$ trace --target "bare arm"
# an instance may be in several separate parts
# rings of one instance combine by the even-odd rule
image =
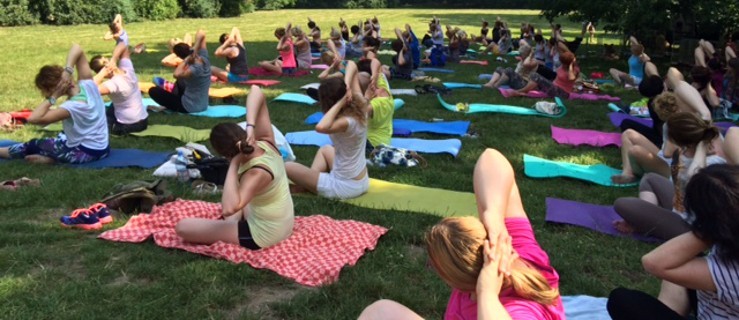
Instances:
[[[710,273],[706,259],[696,256],[709,248],[709,244],[701,240],[693,232],[687,232],[666,242],[642,257],[642,263],[646,271],[659,278],[688,288],[715,292],[717,289]]]
[[[230,38],[233,39],[234,42],[239,45],[243,45],[243,39],[240,33],[240,31],[237,27],[233,27],[231,32],[230,34]]]
[[[239,181],[238,169],[242,158],[241,153],[231,160],[230,164],[224,185],[223,193],[221,201],[222,205],[222,212],[225,217],[232,215],[237,212],[241,211],[259,192],[267,187],[271,181],[272,177],[264,170],[248,170],[241,175],[241,180]]]
[[[191,63],[193,58],[189,57],[186,59],[176,67],[173,76],[178,79],[183,78],[189,78],[191,75],[191,71],[189,68],[189,63]]]
[[[348,127],[348,121],[343,118],[336,119],[341,110],[349,103],[348,98],[351,94],[349,91],[346,96],[342,98],[334,104],[315,127],[317,132],[324,133],[328,134],[333,133],[345,132]]]
[[[204,49],[206,49],[206,41],[205,36],[206,38],[206,34],[202,29],[197,31],[196,36],[195,42],[192,47],[197,51]]]
[[[127,45],[121,42],[116,45],[111,58],[110,61],[113,65],[117,65],[118,61],[121,59],[126,59],[130,58],[130,52]]]
[[[67,67],[76,67],[78,75],[78,81],[82,80],[91,79],[93,78],[92,72],[90,68],[87,60],[84,53],[81,48],[78,44],[73,44],[69,51],[66,64]]]
[[[527,217],[523,207],[511,164],[500,152],[494,149],[487,149],[479,158],[475,167],[473,175],[473,183],[480,219],[488,232],[488,236],[492,241],[500,233],[507,232],[503,219],[513,217]]]
[[[52,105],[47,98],[47,100],[45,100],[34,109],[27,121],[32,124],[41,125],[45,125],[59,121],[71,117],[70,113],[66,109],[60,108],[54,109],[50,109]],[[63,95],[71,88],[72,84],[69,78],[63,78],[51,94],[50,98],[57,99]]]

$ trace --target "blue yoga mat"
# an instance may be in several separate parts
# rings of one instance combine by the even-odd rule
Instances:
[[[304,122],[306,124],[317,124],[321,120],[323,116],[323,112],[317,112],[308,116]],[[405,104],[404,100],[397,98],[395,99],[394,100],[394,104],[395,110],[402,108]]]
[[[622,171],[603,164],[587,165],[553,161],[525,154],[524,157],[524,165],[525,173],[528,177],[539,178],[565,177],[587,181],[604,186],[625,187],[634,186],[638,184],[637,182],[619,185],[615,184],[611,181],[611,176],[620,174]]]
[[[440,134],[464,136],[468,131],[470,125],[470,121],[428,122],[403,119],[393,119],[393,128],[399,131],[395,136],[402,135],[399,130],[403,129],[407,130],[411,133],[418,133],[422,132]],[[306,124],[317,124],[323,116],[324,113],[318,112],[307,117],[305,121]]]
[[[209,106],[205,111],[194,113],[189,113],[190,115],[197,116],[216,118],[240,118],[246,116],[246,109],[244,106],[234,105],[218,105],[216,106]]]
[[[169,159],[171,152],[155,152],[136,149],[111,149],[109,156],[103,159],[83,164],[74,164],[68,165],[73,167],[97,169],[108,168],[115,168],[138,167],[147,169],[157,167]],[[16,143],[15,141],[5,140],[0,140],[0,147],[6,147]],[[11,160],[4,159],[0,159],[0,163]]]
[[[460,150],[462,145],[461,141],[458,139],[434,140],[415,139],[409,138],[392,138],[391,145],[399,148],[403,148],[421,153],[447,153],[456,157]],[[300,132],[294,132],[286,134],[287,141],[292,145],[311,145],[318,146],[331,145],[332,143],[328,135],[312,131],[302,131]]]
[[[481,89],[483,85],[479,84],[466,83],[452,82],[443,82],[443,84],[446,88],[451,89],[459,89],[464,88],[477,89]]]
[[[318,102],[309,96],[304,94],[294,93],[283,93],[274,99],[273,101],[278,101],[293,102],[306,104],[311,105],[316,104],[314,103]]]
[[[488,81],[491,80],[492,76],[492,74],[480,74],[478,77],[479,81],[480,80]]]
[[[608,298],[605,298],[580,295],[576,296],[561,296],[563,306],[565,311],[566,319],[571,320],[611,320],[606,307]]]
[[[466,103],[451,104],[443,100],[440,94],[437,95],[438,100],[444,108],[450,111],[468,113],[466,114],[483,112],[498,113],[503,113],[519,115],[527,115],[540,116],[554,118],[559,118],[564,116],[567,112],[567,110],[560,98],[555,97],[556,104],[561,108],[561,112],[555,115],[539,112],[532,108],[506,105],[484,104],[477,103],[465,104]]]
[[[449,69],[438,68],[428,67],[421,67],[416,70],[418,70],[426,72],[433,72],[449,74],[453,73],[456,71]]]

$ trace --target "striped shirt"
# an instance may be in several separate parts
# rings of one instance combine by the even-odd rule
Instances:
[[[698,291],[698,319],[739,319],[739,261],[734,261],[723,258],[716,254],[716,248],[714,247],[710,254],[706,258],[710,273],[717,288],[717,292],[707,291]]]

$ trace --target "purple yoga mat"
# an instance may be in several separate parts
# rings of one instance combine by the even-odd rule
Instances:
[[[538,91],[533,90],[526,93],[525,97],[534,98],[546,98],[548,97],[546,93]],[[499,88],[500,93],[506,98],[512,97],[515,90],[508,88]]]
[[[572,100],[576,99],[580,100],[595,101],[602,100],[612,102],[617,102],[621,100],[620,98],[607,95],[603,95],[588,93],[578,93],[572,92],[574,93],[570,93],[569,99]]]
[[[552,137],[557,143],[577,146],[580,145],[588,145],[598,147],[602,147],[611,145],[619,147],[621,146],[621,133],[603,132],[592,130],[570,129],[560,128],[555,126],[551,126]]]
[[[624,113],[618,112],[612,112],[608,114],[608,115],[613,125],[617,127],[620,127],[622,121],[628,119],[635,121],[646,126],[651,127],[653,122],[650,118],[641,118],[632,116]]]
[[[645,242],[661,242],[656,238],[633,234],[628,235],[619,232],[613,226],[614,221],[624,220],[615,212],[613,206],[604,206],[554,198],[546,198],[546,221],[552,223],[568,224],[578,226],[609,235],[620,237],[630,237],[637,240]]]

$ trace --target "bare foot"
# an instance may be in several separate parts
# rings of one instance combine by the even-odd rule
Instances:
[[[627,184],[632,183],[637,181],[636,177],[632,175],[621,174],[619,175],[614,175],[610,178],[614,184]]]
[[[625,221],[621,220],[617,221],[613,221],[613,227],[618,231],[621,233],[626,234],[630,234],[634,232],[635,231],[633,227]]]
[[[29,155],[25,157],[25,160],[31,163],[44,164],[52,164],[55,162],[54,159],[45,156],[37,155]]]

